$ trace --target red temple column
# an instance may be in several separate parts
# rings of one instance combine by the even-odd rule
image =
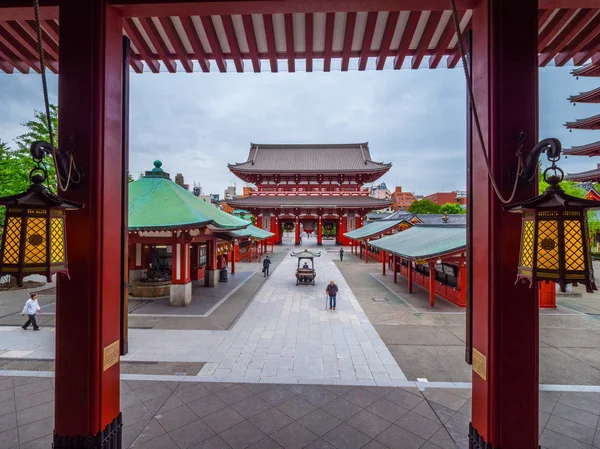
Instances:
[[[413,289],[413,262],[410,260],[408,260],[407,281],[407,289],[408,293],[412,293]]]
[[[172,272],[169,304],[172,306],[184,306],[191,303],[191,299],[190,254],[190,246],[184,233],[177,235],[177,231],[173,232],[172,253]]]
[[[359,259],[362,259],[363,251],[363,247],[362,242],[359,241]]]
[[[386,276],[386,260],[385,253],[384,251],[380,251],[380,253],[382,256],[382,275]]]
[[[248,262],[252,262],[253,260],[253,243],[251,239],[249,237],[248,244]]]
[[[435,262],[429,262],[429,306],[434,308],[435,304]]]
[[[205,279],[205,286],[210,287],[215,287],[218,282],[219,272],[217,268],[217,238],[213,237],[212,239],[207,241],[207,262],[204,279]]]
[[[460,294],[459,297],[461,306],[466,306],[467,300],[467,272],[466,267],[464,262],[459,264],[458,282],[458,286],[460,290]]]
[[[539,287],[539,308],[556,308],[556,284],[553,282],[540,282]]]
[[[470,162],[469,177],[471,199],[468,211],[472,225],[466,249],[472,252],[471,298],[472,302],[473,391],[471,436],[482,447],[488,445],[505,449],[538,449],[539,381],[539,317],[537,289],[521,283],[514,284],[519,258],[521,215],[505,212],[491,185],[476,130],[473,124],[472,134],[473,150],[467,156]],[[505,197],[510,194],[517,165],[515,136],[522,132],[526,135],[524,143],[525,154],[538,140],[538,2],[534,0],[481,0],[473,10],[473,46],[472,59],[474,92],[484,139],[489,157],[492,175]],[[536,182],[519,187],[514,202],[536,196]]]
[[[367,238],[365,241],[365,263],[368,263],[369,259],[369,241]]]
[[[393,269],[394,283],[398,282],[397,281],[398,266],[398,256],[394,254],[392,257]]]
[[[323,235],[322,231],[323,231],[322,227],[323,225],[321,216],[318,217],[317,230],[317,245],[321,246],[322,244],[322,237]]]
[[[262,229],[263,215],[261,214],[255,217],[255,223],[254,225],[259,228]]]
[[[235,265],[237,254],[239,250],[239,247],[236,239],[233,242],[233,248],[229,253],[231,265],[231,274],[235,274]]]
[[[66,237],[69,260],[70,278],[57,276],[55,389],[54,449],[85,448],[87,440],[107,436],[106,447],[121,447],[121,438],[119,342],[120,338],[120,296],[122,249],[120,243],[123,232],[121,224],[123,156],[122,136],[123,84],[123,54],[122,20],[117,7],[108,6],[106,1],[65,0],[60,3],[59,11],[61,48],[59,58],[60,68],[58,105],[61,117],[58,139],[65,147],[73,135],[76,163],[82,167],[83,178],[76,187],[59,194],[66,199],[86,204],[84,209],[67,212]]]
[[[295,233],[295,245],[299,245],[300,243],[300,227],[299,218],[297,215],[295,218],[295,225],[294,229]]]

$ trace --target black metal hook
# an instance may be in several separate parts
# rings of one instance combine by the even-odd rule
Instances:
[[[537,172],[539,159],[542,153],[546,153],[548,160],[555,164],[561,157],[562,146],[559,140],[555,138],[548,138],[541,141],[532,148],[527,155],[524,163],[523,170],[520,177],[522,182],[529,183],[533,180]]]

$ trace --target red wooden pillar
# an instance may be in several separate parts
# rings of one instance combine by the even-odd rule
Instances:
[[[231,274],[235,274],[235,265],[237,254],[239,249],[238,245],[237,240],[233,240],[233,249],[229,252],[231,265]]]
[[[429,306],[434,308],[435,304],[435,262],[429,262]]]
[[[321,246],[322,244],[322,227],[323,225],[321,216],[318,217],[317,230],[317,245]]]
[[[361,243],[359,240],[359,259],[362,259],[363,251],[362,241]]]
[[[367,238],[365,241],[365,263],[368,263],[369,259],[369,252],[370,254],[369,247],[369,241]]]
[[[382,275],[386,276],[386,255],[384,251],[380,251],[380,253],[382,256]]]
[[[392,257],[393,269],[394,283],[398,282],[397,281],[398,265],[397,267],[398,261],[398,256],[394,254]]]
[[[461,306],[466,306],[467,300],[467,272],[466,268],[465,263],[460,263],[458,268],[459,272],[458,286],[460,290],[460,295],[459,297]]]
[[[263,220],[263,215],[261,214],[255,217],[255,226],[261,229],[263,228],[262,224]]]
[[[407,280],[407,289],[408,293],[412,293],[413,281],[413,262],[410,260],[408,260]]]
[[[65,0],[60,3],[59,11],[61,48],[60,52],[59,105],[61,117],[58,139],[66,147],[71,137],[75,137],[73,151],[84,175],[80,184],[60,195],[69,200],[85,203],[85,208],[67,213],[66,228],[70,278],[58,276],[56,315],[55,408],[54,445],[55,449],[84,448],[87,439],[98,438],[104,431],[109,439],[105,447],[121,447],[121,438],[119,342],[120,338],[120,294],[122,250],[119,243],[123,232],[121,225],[122,197],[122,112],[123,108],[122,23],[118,8],[110,6],[104,0]]]
[[[539,308],[556,308],[556,284],[553,282],[539,282]]]
[[[217,267],[217,238],[213,237],[212,239],[207,241],[207,264],[205,272],[205,286],[210,287],[215,287],[218,282],[218,277],[219,273]]]
[[[252,262],[253,261],[252,254],[253,247],[253,243],[251,239],[249,239],[248,242],[248,262]]]
[[[476,130],[473,125],[470,177],[472,207],[468,208],[472,224],[467,246],[472,252],[471,298],[472,302],[473,391],[471,436],[482,446],[500,447],[504,449],[538,449],[539,381],[539,318],[537,289],[515,282],[519,253],[521,217],[504,211],[491,186]],[[538,2],[534,0],[481,0],[475,7],[473,13],[473,50],[472,57],[474,92],[494,179],[505,196],[509,196],[517,166],[515,136],[522,132],[527,136],[524,142],[525,155],[538,139],[538,68],[537,64],[538,42]],[[536,195],[536,182],[520,187],[514,201],[521,201]]]
[[[295,245],[299,245],[300,243],[300,229],[299,218],[297,215],[295,218],[295,229],[294,227],[295,233]]]

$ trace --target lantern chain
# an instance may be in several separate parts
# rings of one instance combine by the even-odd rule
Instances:
[[[516,152],[517,162],[517,172],[511,194],[509,198],[505,199],[501,193],[492,174],[490,162],[486,147],[474,97],[472,79],[467,66],[466,53],[462,40],[457,8],[455,0],[450,0],[452,9],[452,16],[456,32],[457,42],[460,51],[467,87],[470,105],[473,112],[473,116],[486,166],[489,179],[498,198],[502,203],[507,204],[512,202],[515,196],[519,182],[519,178],[523,171],[523,158],[522,151],[523,143],[521,139]]]
[[[76,166],[73,155],[70,151],[66,152],[69,159],[68,163],[69,167],[66,180],[62,176],[59,169],[55,146],[51,119],[46,76],[42,32],[39,9],[39,0],[33,0],[35,24],[37,39],[37,46],[42,82],[42,87],[45,105],[45,110],[48,130],[50,142],[49,143],[55,168],[58,188],[62,191],[66,191],[68,189],[74,173],[78,178],[74,182],[78,183],[81,179],[81,174]]]

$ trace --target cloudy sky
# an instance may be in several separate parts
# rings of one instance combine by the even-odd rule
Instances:
[[[463,71],[455,69],[311,73],[255,73],[131,74],[130,168],[134,176],[150,168],[155,159],[162,160],[164,169],[172,174],[182,172],[187,183],[199,183],[204,191],[222,194],[227,185],[236,182],[239,191],[243,183],[228,171],[226,164],[246,160],[250,143],[318,143],[369,142],[372,159],[395,164],[383,180],[390,189],[399,184],[406,190],[421,194],[465,188],[465,94]],[[566,99],[569,95],[598,87],[598,79],[576,79],[568,73],[573,67],[540,69],[540,137],[559,137],[565,148],[600,140],[598,131],[566,131],[562,125],[567,121],[600,113],[596,105],[571,105]],[[0,139],[9,143],[24,130],[21,125],[32,117],[34,109],[43,109],[39,75],[0,75]],[[597,161],[586,158],[571,158],[561,164],[567,173],[595,168]],[[50,76],[51,102],[57,103],[57,77]]]

